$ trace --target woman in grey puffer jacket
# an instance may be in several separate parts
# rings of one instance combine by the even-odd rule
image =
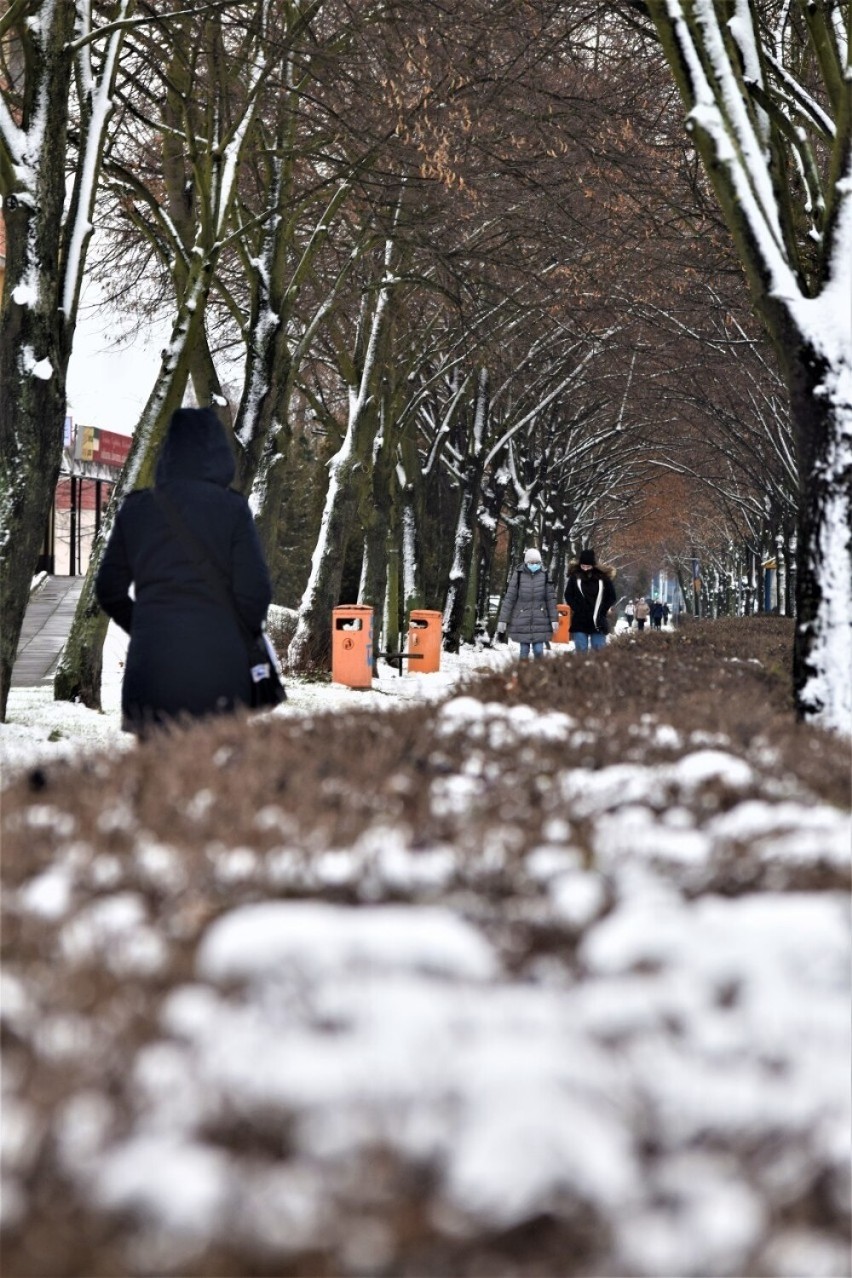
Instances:
[[[504,642],[507,637],[520,644],[521,659],[528,657],[531,649],[534,658],[542,658],[545,642],[549,641],[558,624],[558,617],[555,592],[542,566],[540,551],[532,547],[525,552],[524,566],[513,573],[498,616],[497,637]]]

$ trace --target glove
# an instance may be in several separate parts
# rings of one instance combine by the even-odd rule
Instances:
[[[497,625],[496,636],[497,642],[502,643],[508,643],[508,636],[506,632],[506,626],[504,622]]]

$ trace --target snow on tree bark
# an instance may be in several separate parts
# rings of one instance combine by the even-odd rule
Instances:
[[[849,10],[834,0],[818,7],[799,0],[790,9],[804,21],[797,39],[810,41],[813,67],[822,78],[822,102],[783,63],[786,36],[782,25],[771,36],[762,30],[760,7],[743,1],[732,13],[717,0],[649,0],[648,6],[688,112],[687,121],[746,270],[753,296],[782,359],[790,394],[799,484],[796,590],[797,618],[793,679],[799,715],[843,734],[852,733],[852,414],[852,81]],[[804,174],[799,200],[791,174]]]
[[[286,261],[295,248],[293,219],[285,215],[293,200],[292,164],[276,163],[267,222],[259,255],[254,261],[255,277],[250,282],[252,301],[246,328],[247,355],[243,390],[235,428],[239,444],[238,481],[249,500],[269,562],[274,559],[286,450],[290,440],[289,409],[294,377],[322,321],[328,313],[356,257],[349,256],[309,320],[295,332],[294,309],[303,285],[313,271],[317,254],[333,228],[336,216],[351,188],[348,180],[338,184],[289,272]]]
[[[227,124],[225,112],[212,112],[213,132],[200,146],[198,137],[193,140],[194,188],[200,195],[194,219],[186,215],[180,227],[170,208],[164,209],[164,221],[174,228],[174,277],[176,296],[176,314],[158,373],[133,437],[132,446],[92,552],[86,580],[54,682],[56,699],[79,699],[89,707],[99,708],[102,649],[107,627],[95,600],[94,583],[117,507],[129,491],[153,483],[157,455],[173,411],[182,404],[191,370],[206,353],[204,326],[206,303],[235,203],[240,161],[259,109],[261,87],[274,62],[265,36],[270,6],[265,0],[257,8],[261,21],[248,62],[247,80],[242,110]],[[168,156],[164,164],[173,185],[183,185],[183,162],[168,172]]]
[[[92,26],[90,0],[79,0],[74,4],[40,3],[23,8],[3,37],[19,44],[22,67],[21,102],[16,109],[0,98],[0,191],[3,195],[7,240],[7,255],[0,344],[0,590],[3,602],[3,625],[0,634],[0,717],[5,717],[10,679],[33,573],[37,562],[60,467],[66,400],[65,389],[97,185],[112,108],[111,99],[119,55],[135,0],[121,0],[102,41],[103,53],[96,75],[90,51],[100,35]],[[76,103],[75,151],[69,143],[69,102]]]
[[[475,543],[475,530],[485,459],[484,453],[489,407],[489,382],[487,370],[482,369],[478,378],[473,417],[471,446],[460,476],[461,492],[455,532],[453,561],[450,569],[448,589],[443,614],[444,643],[448,651],[457,651],[461,642],[468,592],[467,587],[472,567]]]
[[[376,363],[391,291],[397,282],[390,270],[394,246],[392,235],[385,243],[383,274],[371,316],[363,314],[367,333],[361,365],[348,389],[348,412],[346,432],[341,446],[329,464],[330,479],[317,542],[312,556],[310,574],[300,605],[296,630],[288,648],[288,665],[296,671],[327,667],[330,661],[331,644],[330,633],[332,611],[338,602],[345,551],[360,496],[372,473],[372,447],[378,425],[378,415],[370,411]]]

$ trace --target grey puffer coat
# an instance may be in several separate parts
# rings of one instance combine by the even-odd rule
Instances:
[[[520,643],[536,643],[550,640],[558,619],[555,591],[544,570],[533,573],[526,565],[512,573],[498,617],[498,625],[507,625],[510,640]]]

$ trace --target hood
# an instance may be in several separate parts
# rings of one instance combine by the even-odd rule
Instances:
[[[163,484],[177,480],[203,480],[227,488],[235,476],[235,462],[226,431],[213,409],[180,408],[173,413],[156,467],[156,484]]]
[[[590,570],[589,576],[593,577],[597,574],[607,577],[611,580],[614,580],[616,573],[616,569],[606,565],[598,564]],[[568,564],[567,575],[580,575],[580,571],[579,561],[574,561]]]

